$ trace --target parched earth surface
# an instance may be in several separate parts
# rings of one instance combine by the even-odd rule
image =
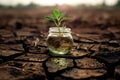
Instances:
[[[63,6],[63,11],[66,12],[66,15],[73,18],[70,22],[66,22],[67,26],[71,28],[74,41],[74,45],[69,54],[62,56],[51,56],[49,50],[47,49],[46,42],[46,38],[48,33],[48,29],[50,26],[54,26],[51,22],[47,21],[44,17],[50,13],[53,8],[30,9],[1,9],[0,12],[0,80],[120,80],[120,13],[119,9],[85,9],[64,8]]]

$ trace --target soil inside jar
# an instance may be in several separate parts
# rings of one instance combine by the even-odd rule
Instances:
[[[61,36],[57,37],[51,36],[47,39],[47,44],[48,48],[52,53],[50,54],[55,55],[63,55],[68,53],[72,47],[73,45],[73,40],[69,37],[59,37]]]

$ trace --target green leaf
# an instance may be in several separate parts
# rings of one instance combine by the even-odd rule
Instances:
[[[60,19],[65,15],[63,14],[61,14],[57,17]]]
[[[53,21],[53,17],[51,16],[46,16],[45,18],[49,20]]]
[[[58,19],[60,15],[60,13],[56,8],[53,12],[56,18]]]

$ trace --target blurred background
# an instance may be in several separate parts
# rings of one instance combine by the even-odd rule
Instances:
[[[73,31],[80,33],[79,29],[77,28],[86,27],[92,27],[107,28],[113,26],[117,26],[119,25],[119,21],[120,7],[120,0],[46,0],[48,1],[44,0],[0,0],[0,28],[15,29],[15,30],[19,27],[17,26],[26,27],[24,26],[29,27],[33,26],[33,27],[37,28],[42,31],[48,32],[48,28],[55,25],[51,22],[46,20],[45,17],[46,15],[51,14],[52,14],[53,9],[58,9],[69,17],[73,18],[72,19],[71,21],[66,22],[67,26],[73,28]]]
[[[40,0],[1,0],[0,3],[0,8],[30,8],[44,6],[48,6],[63,5],[68,5],[80,7],[89,7],[87,6],[92,7],[120,7],[120,0],[84,0],[86,1],[82,0],[73,0],[75,1],[71,0],[50,0],[46,1]]]

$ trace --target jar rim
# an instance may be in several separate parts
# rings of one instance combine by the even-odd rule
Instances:
[[[60,27],[61,32],[59,32],[59,28],[57,27],[50,27],[49,30],[49,32],[58,33],[58,32],[61,33],[71,33],[71,29],[66,27],[67,28]]]

